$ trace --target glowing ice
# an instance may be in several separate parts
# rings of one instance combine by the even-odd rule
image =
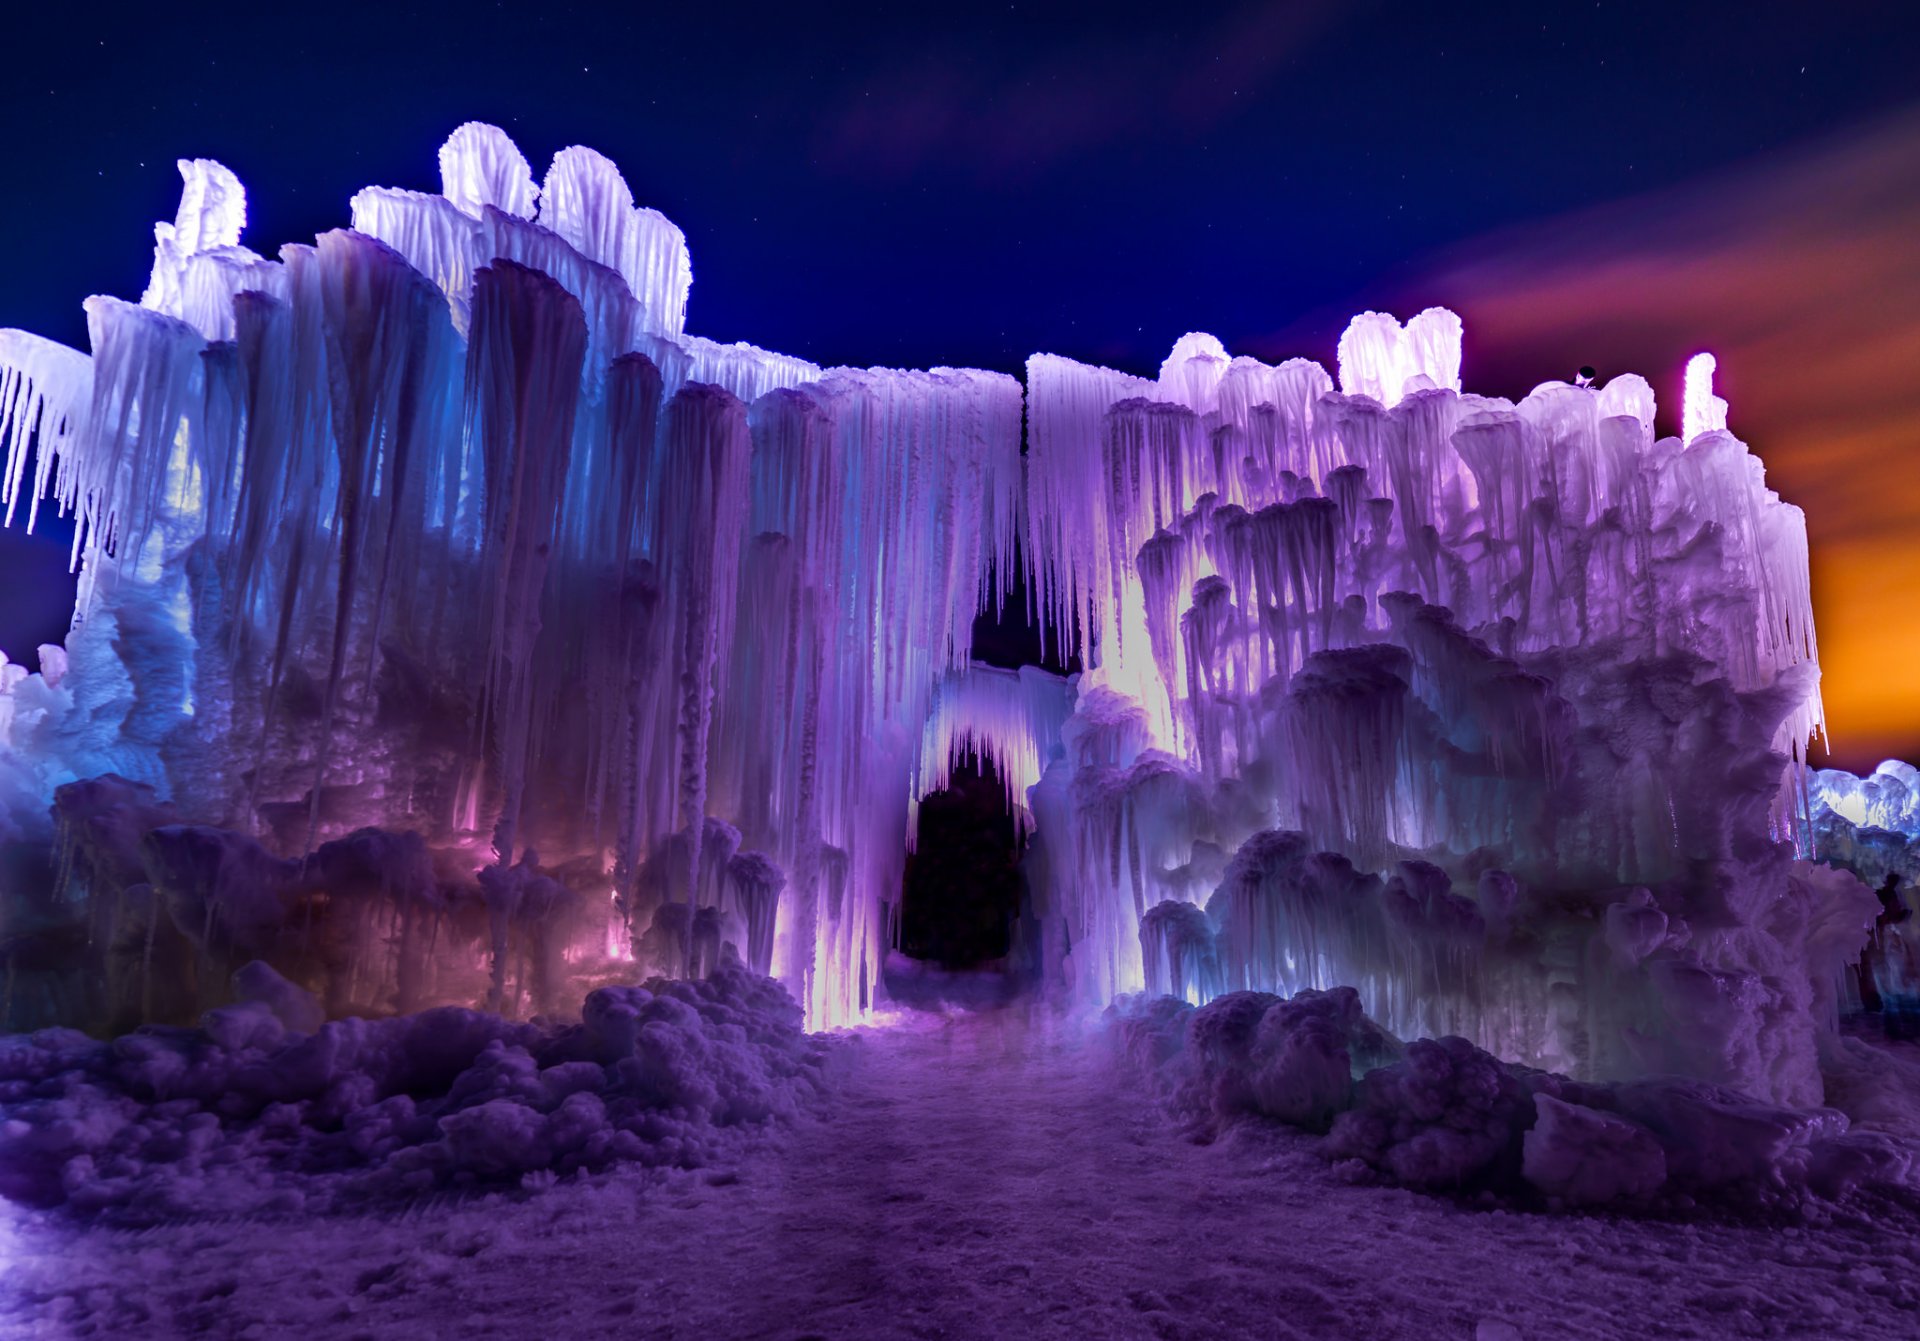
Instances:
[[[987,572],[1010,567],[1019,508],[1020,386],[994,373],[833,370],[745,345],[681,336],[690,272],[683,238],[590,149],[563,150],[536,191],[525,160],[497,128],[458,129],[441,152],[442,195],[370,187],[353,200],[354,226],[264,260],[239,246],[245,193],[219,164],[189,162],[179,219],[163,226],[145,306],[91,299],[92,359],[16,331],[0,337],[0,435],[7,443],[5,502],[51,494],[80,517],[81,593],[67,679],[12,671],[4,681],[8,828],[61,844],[78,905],[53,896],[35,917],[76,905],[103,931],[81,975],[123,1000],[134,980],[212,970],[242,949],[223,930],[223,895],[129,959],[111,948],[156,925],[125,887],[149,884],[142,826],[183,819],[252,836],[297,865],[254,907],[247,944],[335,1000],[384,1010],[438,997],[543,1009],[559,971],[584,984],[621,977],[658,913],[678,900],[726,905],[744,956],[785,976],[817,1025],[850,1019],[870,1006],[885,947],[880,893],[899,881],[912,776],[936,684],[964,668]],[[359,882],[364,899],[297,873],[367,824],[425,836],[430,875]],[[9,1019],[102,1018],[106,1002],[54,1009],[55,975],[16,983]],[[59,784],[106,772],[124,786],[64,793],[55,832],[45,810]],[[415,962],[421,945],[438,946],[434,975]]]
[[[1797,760],[1821,721],[1803,518],[1764,486],[1760,464],[1729,434],[1708,358],[1688,366],[1685,440],[1655,440],[1651,388],[1631,375],[1594,389],[1550,382],[1518,404],[1460,393],[1458,319],[1432,310],[1405,325],[1377,312],[1357,317],[1340,343],[1339,393],[1314,364],[1262,365],[1189,335],[1152,382],[1043,355],[1029,362],[1030,517],[1048,626],[1088,667],[1060,757],[1033,796],[1042,843],[1036,902],[1057,920],[1055,973],[1079,993],[1359,987],[1369,1013],[1402,1034],[1463,1033],[1503,1056],[1592,1076],[1682,1071],[1796,1103],[1819,1100],[1814,1040],[1872,906],[1853,879],[1795,860],[1810,849]],[[1205,922],[1163,907],[1204,903]]]

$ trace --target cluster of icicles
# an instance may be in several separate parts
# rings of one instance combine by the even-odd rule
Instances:
[[[1360,316],[1341,340],[1338,389],[1318,364],[1230,358],[1211,336],[1183,337],[1155,380],[1036,355],[1025,382],[979,370],[842,370],[683,334],[691,272],[683,238],[590,149],[563,150],[541,184],[498,129],[468,124],[441,149],[441,194],[370,188],[353,199],[353,226],[265,259],[239,246],[245,195],[224,167],[195,160],[142,304],[90,298],[91,358],[20,332],[0,332],[6,508],[50,496],[77,516],[82,592],[66,654],[6,679],[7,813],[23,828],[63,782],[114,773],[132,790],[61,793],[63,879],[93,910],[99,943],[152,971],[156,926],[201,911],[182,954],[210,975],[220,946],[350,981],[328,999],[391,1005],[458,989],[415,960],[469,943],[496,1008],[536,1009],[555,973],[578,985],[632,974],[634,955],[695,967],[723,940],[790,986],[818,1028],[871,1010],[915,803],[967,751],[992,757],[1036,843],[1029,863],[1043,984],[1090,1004],[1148,986],[1185,992],[1355,984],[1390,1028],[1463,1030],[1507,1055],[1589,1072],[1666,1065],[1787,1097],[1805,1093],[1824,954],[1825,874],[1794,862],[1798,747],[1820,723],[1803,517],[1767,489],[1699,361],[1689,370],[1684,439],[1655,439],[1653,391],[1638,377],[1541,387],[1519,404],[1461,393],[1458,318]],[[1090,669],[1074,680],[971,666],[973,619],[1019,562],[1045,634]],[[404,879],[385,873],[371,827],[420,835]],[[1715,993],[1737,1003],[1706,1025],[1684,1021]],[[187,824],[217,855],[179,858]]]

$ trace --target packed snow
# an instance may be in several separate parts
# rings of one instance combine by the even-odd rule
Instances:
[[[1261,992],[1228,992],[1197,1008],[1175,997],[1129,999],[1112,1009],[1117,1046],[1175,1112],[1209,1129],[1251,1115],[1327,1133],[1322,1149],[1327,1159],[1400,1185],[1455,1194],[1487,1192],[1546,1206],[1606,1206],[1638,1212],[1688,1210],[1703,1202],[1740,1211],[1798,1209],[1811,1200],[1834,1200],[1863,1187],[1897,1197],[1909,1188],[1918,1115],[1889,1119],[1887,1108],[1914,1102],[1912,1061],[1860,1053],[1861,1043],[1830,1043],[1827,1067],[1864,1088],[1851,1097],[1852,1114],[1834,1108],[1790,1109],[1675,1075],[1599,1085],[1503,1062],[1458,1036],[1400,1042],[1365,1015],[1352,988],[1279,997]]]
[[[1312,1133],[1247,1118],[1186,1138],[1132,1071],[1080,1036],[1008,1012],[870,1033],[831,1105],[774,1128],[768,1141],[697,1170],[624,1170],[387,1213],[167,1223],[138,1231],[88,1225],[14,1206],[0,1225],[10,1260],[0,1334],[25,1337],[521,1337],[1092,1337],[1179,1339],[1364,1337],[1388,1341],[1755,1337],[1889,1341],[1914,1335],[1920,1310],[1910,1246],[1920,1232],[1912,1202],[1856,1195],[1800,1214],[1730,1215],[1702,1209],[1633,1216],[1524,1209],[1491,1193],[1451,1199],[1383,1185],[1326,1160]]]

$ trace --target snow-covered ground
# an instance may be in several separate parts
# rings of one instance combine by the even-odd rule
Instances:
[[[9,1337],[375,1337],[942,1338],[1476,1338],[1728,1337],[1909,1338],[1920,1336],[1920,1207],[1876,1204],[1814,1223],[1767,1226],[1522,1213],[1341,1181],[1301,1132],[1241,1125],[1210,1146],[1192,1143],[1106,1050],[1048,1019],[1010,1011],[949,1021],[928,1020],[860,1038],[836,1102],[699,1171],[623,1171],[527,1193],[424,1205],[396,1214],[173,1224],[140,1231],[81,1229],[60,1216],[8,1207],[0,1231],[0,1334]]]

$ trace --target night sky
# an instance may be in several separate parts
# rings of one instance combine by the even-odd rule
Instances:
[[[1516,396],[1583,363],[1649,376],[1672,430],[1683,358],[1700,347],[1718,353],[1733,428],[1767,459],[1772,484],[1808,510],[1835,757],[1853,767],[1920,748],[1920,64],[1920,10],[1902,4],[1401,4],[884,6],[608,5],[153,6],[39,5],[8,20],[9,77],[0,88],[0,320],[85,348],[83,297],[143,291],[154,221],[173,217],[179,156],[220,158],[249,188],[248,244],[265,253],[346,223],[351,193],[368,184],[434,189],[438,143],[465,119],[503,125],[541,173],[554,150],[586,142],[619,162],[640,200],[685,229],[695,269],[688,329],[837,364],[972,365],[1015,372],[1039,349],[1151,373],[1181,332],[1209,329],[1236,352],[1327,360],[1351,311],[1448,303],[1466,319],[1468,389]],[[65,627],[64,546],[0,535],[0,646],[19,659]]]

